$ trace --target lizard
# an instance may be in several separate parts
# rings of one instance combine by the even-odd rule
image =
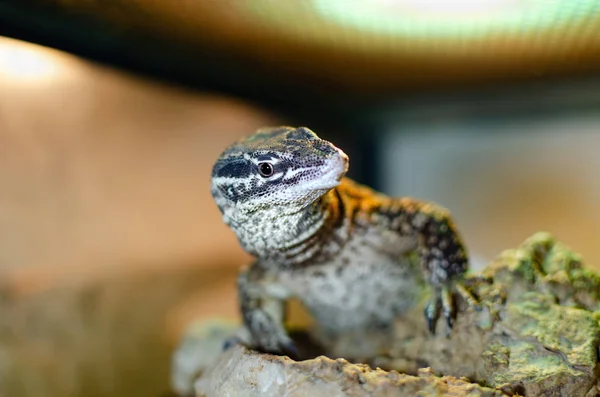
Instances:
[[[211,177],[211,192],[225,222],[233,231],[243,249],[256,259],[252,264],[242,269],[237,280],[238,296],[244,327],[250,336],[250,347],[266,352],[291,355],[298,352],[284,325],[287,299],[297,297],[319,325],[327,331],[336,332],[346,329],[366,329],[390,325],[398,313],[405,309],[408,303],[404,291],[415,286],[415,269],[408,269],[399,259],[406,251],[418,252],[424,280],[433,288],[432,297],[425,306],[424,313],[430,333],[434,334],[437,320],[443,315],[446,321],[447,334],[451,332],[456,312],[453,302],[456,293],[473,300],[460,281],[468,268],[468,253],[448,210],[436,204],[409,198],[392,198],[346,178],[350,159],[343,151],[305,127],[282,126],[261,129],[226,148],[214,164]]]

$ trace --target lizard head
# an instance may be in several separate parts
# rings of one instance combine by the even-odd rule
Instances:
[[[339,149],[329,142],[319,138],[314,132],[304,127],[276,127],[260,129],[254,134],[231,145],[220,155],[212,170],[211,188],[213,196],[222,213],[232,212],[245,214],[254,213],[263,209],[276,207],[282,214],[303,208],[313,203],[330,190],[338,185],[348,169],[348,157]]]

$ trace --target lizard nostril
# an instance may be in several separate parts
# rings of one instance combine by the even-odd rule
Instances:
[[[344,166],[346,169],[347,170],[349,162],[349,158],[342,150],[338,148],[338,150],[337,148],[338,154],[344,165]]]
[[[342,150],[338,149],[339,151],[340,156],[344,162],[344,163],[348,163],[349,162],[349,158]]]

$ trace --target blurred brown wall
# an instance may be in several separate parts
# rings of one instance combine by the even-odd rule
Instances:
[[[235,139],[275,120],[265,113],[228,99],[188,92],[152,83],[85,62],[59,52],[1,39],[0,50],[20,59],[22,72],[0,69],[0,271],[13,271],[26,268],[68,269],[71,273],[101,266],[104,273],[107,264],[132,263],[144,264],[198,260],[199,266],[210,263],[211,255],[229,255],[234,263],[246,260],[232,234],[223,224],[209,193],[210,168],[220,151]],[[38,74],[27,75],[27,68],[40,69]]]

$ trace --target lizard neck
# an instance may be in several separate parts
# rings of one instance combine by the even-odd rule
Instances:
[[[308,261],[314,262],[317,257],[332,254],[336,247],[340,247],[340,239],[336,237],[333,229],[339,228],[343,223],[343,213],[339,193],[333,189],[311,204],[303,207],[282,209],[276,206],[251,213],[237,220],[233,227],[241,244],[246,251],[255,256],[266,261],[291,266],[301,264]],[[332,245],[332,238],[338,243]]]

